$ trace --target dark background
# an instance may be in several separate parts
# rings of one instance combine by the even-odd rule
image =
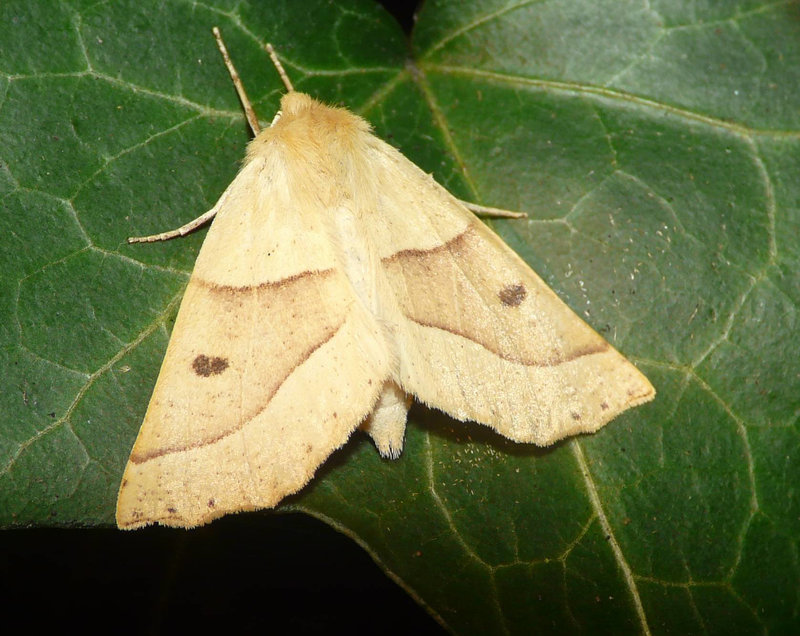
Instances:
[[[4,531],[0,543],[0,604],[4,631],[98,634],[202,634],[216,632],[228,634],[372,634],[441,634],[444,630],[400,588],[351,540],[308,515],[265,512],[229,516],[191,532],[154,527],[130,532],[107,529],[36,529]]]
[[[3,531],[0,541],[0,602],[4,630],[49,631],[61,633],[112,634],[207,633],[217,631],[238,634],[260,633],[329,634],[391,633],[440,634],[444,630],[372,561],[368,554],[348,538],[308,515],[265,512],[230,516],[191,532],[152,528],[127,533],[112,529],[72,529],[34,528]],[[409,34],[418,1],[381,1]]]

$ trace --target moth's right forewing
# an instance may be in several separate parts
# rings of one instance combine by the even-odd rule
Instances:
[[[333,450],[341,446],[371,410],[389,373],[388,354],[374,321],[355,300],[351,286],[339,268],[321,215],[329,211],[311,207],[298,207],[298,200],[286,186],[286,164],[258,156],[243,168],[208,233],[181,305],[156,386],[122,482],[117,505],[118,526],[130,529],[155,522],[184,527],[199,525],[226,513],[274,506],[284,497],[301,489]]]

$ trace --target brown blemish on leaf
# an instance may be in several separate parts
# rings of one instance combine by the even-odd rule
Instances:
[[[510,307],[515,307],[521,304],[527,296],[527,291],[524,285],[520,283],[506,285],[498,294],[498,296],[503,305]]]
[[[214,375],[218,375],[225,371],[229,366],[228,359],[215,356],[208,356],[204,354],[200,354],[192,361],[192,368],[198,376],[207,377]]]

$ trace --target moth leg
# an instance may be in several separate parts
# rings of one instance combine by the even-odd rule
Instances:
[[[195,219],[176,229],[152,235],[140,237],[128,237],[127,243],[140,243],[162,241],[169,240],[173,238],[186,235],[211,220],[223,206],[225,206],[232,191],[236,189],[237,180],[241,177],[244,172],[251,170],[254,164],[248,164],[242,170],[239,175],[223,193],[215,205],[209,210]]]
[[[218,206],[215,207],[193,220],[179,228],[165,232],[141,237],[127,237],[128,244],[135,243],[141,243],[162,241],[169,240],[176,237],[183,236],[191,232],[207,222],[215,216]]]
[[[230,58],[219,29],[215,26],[212,31],[226,67],[236,90],[249,125],[254,135],[260,133],[260,125],[251,103],[246,93],[240,77]],[[212,209],[179,228],[165,232],[141,237],[131,237],[127,238],[127,243],[139,243],[163,241],[186,235],[211,220],[215,215],[226,197],[224,195]],[[267,44],[267,49],[280,74],[291,91],[291,85],[271,46]],[[273,124],[277,121],[281,113],[279,112],[273,120]]]
[[[480,205],[458,199],[458,201],[469,210],[473,213],[479,216],[484,216],[496,218],[526,218],[528,214],[521,212],[516,212],[508,210]]]
[[[389,381],[384,386],[376,404],[372,412],[362,424],[360,428],[370,436],[381,455],[386,458],[396,459],[402,453],[408,410],[413,399],[393,382]]]
[[[152,235],[140,237],[127,237],[128,244],[164,241],[188,234],[209,221],[214,217],[226,197],[225,194],[214,207],[202,215],[182,226],[176,229]]]

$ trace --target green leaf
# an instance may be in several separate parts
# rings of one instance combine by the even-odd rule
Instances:
[[[655,402],[627,413],[599,432],[544,449],[515,445],[485,429],[415,406],[402,459],[384,462],[360,433],[327,463],[309,487],[285,506],[318,516],[352,537],[449,629],[458,633],[788,633],[800,629],[800,416],[800,351],[797,310],[800,292],[800,29],[796,3],[655,1],[427,2],[418,17],[410,49],[398,27],[374,2],[245,3],[3,3],[0,7],[0,228],[3,238],[0,289],[0,522],[5,526],[111,524],[118,483],[163,356],[172,320],[204,233],[163,244],[126,246],[124,237],[174,228],[210,208],[235,174],[249,133],[209,31],[219,25],[263,122],[271,120],[282,88],[260,45],[272,41],[298,89],[359,112],[389,141],[463,199],[528,212],[528,220],[491,223],[573,308],[643,369],[659,391]]]

